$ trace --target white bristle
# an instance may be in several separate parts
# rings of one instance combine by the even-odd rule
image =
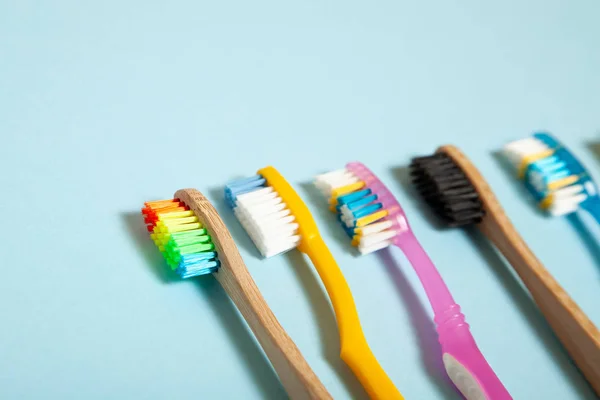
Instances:
[[[358,239],[358,249],[361,254],[367,254],[385,248],[392,244],[392,240],[398,233],[398,231],[390,229],[393,225],[392,221],[385,220],[383,221],[376,221],[361,228],[361,233],[356,236]],[[362,181],[347,169],[341,169],[317,176],[314,183],[317,188],[322,191],[325,197],[330,201],[334,190]],[[356,219],[352,213],[378,202],[376,201],[356,207],[351,211],[347,205],[345,205],[339,208],[339,215],[342,222],[346,227],[351,228],[355,226]]]
[[[574,185],[564,188],[560,189],[554,192],[553,195],[555,199],[564,199],[569,198],[580,193],[584,192],[584,186],[579,184]]]
[[[260,187],[253,191],[237,196],[234,213],[253,241],[258,249],[264,257],[270,257],[295,248],[301,240],[298,234],[299,227],[287,206],[279,195],[270,187]]]
[[[546,151],[550,148],[538,139],[532,138],[526,138],[520,140],[514,141],[504,146],[503,153],[516,168],[520,167],[525,157]]]
[[[320,175],[315,178],[315,186],[327,197],[331,196],[331,192],[336,188],[346,186],[355,183],[359,181],[359,179],[346,169],[341,169],[332,172]]]
[[[527,175],[527,179],[530,185],[540,194],[550,195],[551,203],[547,211],[554,216],[560,216],[569,214],[577,211],[580,204],[587,199],[586,189],[583,185],[576,183],[554,190],[550,190],[552,183],[561,181],[572,175],[566,163],[556,156],[549,156],[537,162],[530,172]],[[521,167],[526,157],[534,156],[550,149],[546,144],[535,138],[528,138],[510,143],[504,147],[504,153],[513,164],[517,167]]]
[[[362,236],[365,236],[376,233],[381,232],[388,229],[389,228],[393,225],[391,221],[385,221],[381,222],[377,222],[373,224],[371,224],[366,227],[362,228]]]
[[[377,243],[387,241],[395,236],[397,233],[394,229],[368,235],[363,235],[360,239],[360,245],[364,247],[369,247]]]
[[[358,247],[359,252],[363,255],[365,255],[385,248],[391,245],[393,243],[390,241],[384,241],[372,245],[368,247],[365,247],[361,242]]]

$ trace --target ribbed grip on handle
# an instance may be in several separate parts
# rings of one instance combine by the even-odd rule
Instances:
[[[448,375],[463,395],[469,400],[508,400],[512,398],[479,349],[458,304],[453,304],[443,312],[438,314],[434,318],[443,354],[443,359]]]
[[[444,338],[451,337],[452,333],[456,330],[464,327],[469,330],[469,326],[464,315],[461,311],[459,304],[453,304],[442,313],[435,315],[434,320],[439,337],[441,343]]]

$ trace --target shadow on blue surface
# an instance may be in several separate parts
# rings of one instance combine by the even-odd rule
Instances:
[[[244,362],[246,367],[260,391],[262,399],[280,399],[288,397],[268,359],[257,342],[253,338],[251,332],[222,287],[211,275],[193,279],[201,295],[204,299],[203,304],[210,303],[230,341]],[[127,212],[121,214],[123,221],[138,249],[145,259],[152,271],[160,281],[166,284],[178,282],[183,282],[165,263],[160,253],[149,238],[140,213]]]
[[[319,329],[322,353],[330,366],[336,373],[350,392],[354,399],[368,399],[368,396],[359,382],[345,363],[340,359],[340,345],[338,329],[334,313],[328,297],[326,293],[322,288],[319,283],[318,277],[314,271],[312,265],[300,251],[290,251],[285,255],[292,265],[293,270],[305,291],[306,295],[310,302],[311,309]]]
[[[530,296],[520,283],[516,275],[510,270],[510,266],[485,237],[477,229],[467,229],[467,234],[473,242],[475,247],[490,267],[495,276],[510,295],[513,304],[524,316],[540,341],[551,356],[555,364],[559,366],[563,375],[567,377],[570,385],[578,392],[582,399],[595,398],[589,386],[572,361],[538,308]]]
[[[330,211],[328,201],[314,185],[312,182],[299,183],[299,186],[302,190],[304,199],[308,199],[305,203],[312,213],[316,216],[318,215],[321,218],[315,218],[316,220],[321,219],[331,222],[317,227],[321,230],[325,229],[328,231],[328,235],[332,237],[347,251],[355,253],[355,249],[351,245],[351,241],[349,237],[344,231],[334,213]]]
[[[600,272],[600,244],[597,237],[592,233],[579,214],[573,213],[566,217],[569,221],[589,252],[593,258],[595,262],[599,272]]]
[[[261,393],[261,398],[268,399],[282,399],[288,397],[268,359],[257,341],[253,339],[252,334],[241,315],[236,309],[233,303],[216,279],[205,277],[196,279],[200,294],[211,305],[230,341],[243,361],[247,370],[254,380]]]
[[[399,298],[408,310],[411,317],[413,332],[419,341],[423,364],[429,377],[430,382],[436,387],[439,395],[446,399],[461,399],[462,397],[448,377],[443,366],[441,349],[434,323],[416,294],[416,292],[404,275],[400,267],[389,249],[387,248],[377,252],[377,254],[384,265],[388,274],[398,289]]]
[[[125,226],[137,249],[141,253],[154,275],[163,283],[171,283],[180,282],[181,280],[166,264],[160,252],[155,246],[150,238],[143,219],[141,212],[127,212],[120,214]]]

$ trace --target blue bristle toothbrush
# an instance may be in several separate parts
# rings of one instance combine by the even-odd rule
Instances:
[[[516,168],[527,189],[534,197],[541,209],[547,211],[554,216],[560,216],[570,214],[582,209],[590,213],[599,224],[600,222],[600,198],[597,186],[588,172],[575,156],[555,138],[547,133],[536,133],[531,137],[512,142],[505,146],[503,152]]]

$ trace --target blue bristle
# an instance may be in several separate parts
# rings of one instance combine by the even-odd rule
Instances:
[[[566,163],[564,162],[553,162],[555,163],[545,164],[547,165],[538,166],[540,169],[547,173],[549,173],[560,170],[567,170],[568,168]]]
[[[351,238],[355,237],[354,236],[354,234],[355,228],[351,227],[347,227],[344,223],[340,221],[342,226],[344,229],[347,235]]]
[[[571,173],[567,170],[561,170],[561,171],[547,175],[546,181],[549,183],[555,181],[565,178],[571,175]]]
[[[187,278],[212,273],[217,271],[221,263],[218,261],[216,252],[204,252],[202,253],[198,253],[186,255],[183,255],[175,272],[182,278]]]
[[[202,252],[200,253],[186,254],[181,256],[181,261],[187,263],[192,263],[209,259],[214,259],[218,258],[216,252]]]
[[[542,167],[543,167],[547,165],[557,163],[555,162],[560,162],[559,158],[554,155],[536,161],[531,164],[536,165]]]
[[[213,273],[217,271],[219,266],[219,262],[214,260],[196,264],[183,266],[181,265],[176,269],[176,273],[182,278],[186,279],[192,277]]]
[[[383,207],[381,203],[375,203],[377,204],[372,204],[359,209],[359,210],[355,211],[352,213],[355,219],[358,219],[369,215],[379,210]]]
[[[225,186],[225,199],[227,203],[232,209],[236,207],[236,200],[239,195],[246,193],[251,192],[266,186],[266,180],[260,175],[256,175],[254,176],[237,180],[231,182]]]
[[[340,195],[337,199],[338,204],[341,205],[349,203],[359,199],[370,194],[372,190],[368,189],[367,189],[359,191],[351,193],[341,196]]]
[[[347,204],[347,206],[350,211],[358,210],[358,209],[367,205],[371,203],[376,200],[377,200],[377,195],[370,195],[372,196],[367,196],[361,199]]]

